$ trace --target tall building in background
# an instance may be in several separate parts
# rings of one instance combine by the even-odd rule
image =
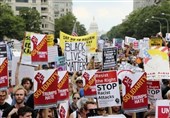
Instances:
[[[69,12],[73,13],[72,12],[72,4],[73,6],[72,0],[55,0],[53,1],[54,3],[54,14],[55,18],[60,18],[60,17],[65,15]]]
[[[47,34],[51,34],[51,33],[53,34],[55,30],[54,29],[54,15],[53,0],[3,0],[3,2],[5,2],[9,4],[14,12],[15,15],[18,15],[19,14],[19,10],[22,8],[27,8],[25,7],[36,9],[40,14],[42,23],[41,25],[41,29],[43,33]]]
[[[139,8],[143,8],[147,6],[156,5],[165,0],[133,0],[133,10],[137,10]]]

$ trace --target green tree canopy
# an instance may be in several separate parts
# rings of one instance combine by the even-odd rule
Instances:
[[[12,10],[10,9],[8,5],[4,4],[0,4],[0,40],[2,41],[4,36],[8,37],[9,38],[13,38],[21,40],[24,35],[25,28],[25,24],[23,19],[17,16],[14,16]]]
[[[59,36],[59,32],[62,31],[66,33],[71,35],[74,24],[76,22],[77,30],[77,34],[80,36],[87,34],[87,32],[84,26],[85,25],[80,24],[80,22],[76,21],[76,18],[72,13],[67,13],[67,14],[63,16],[58,19],[55,19],[55,37],[58,38]]]
[[[157,19],[152,19],[152,16],[164,18],[168,19],[168,20],[170,24],[170,18],[169,16],[165,16],[161,15],[161,13],[165,13],[169,14],[170,8],[170,3],[169,1],[165,1],[158,5],[149,6],[142,9],[139,9],[132,12],[124,22],[116,26],[113,26],[112,28],[107,34],[109,38],[109,39],[116,38],[124,38],[125,36],[129,36],[134,37],[138,39],[140,39],[144,37],[149,37],[155,35],[160,31],[160,26],[158,22],[152,21],[154,20],[158,20],[161,22],[162,26],[162,32],[164,35],[165,36],[166,31],[167,33],[167,24],[165,20]],[[146,22],[145,21],[146,19],[150,19]]]
[[[36,10],[32,8],[22,8],[19,12],[19,16],[24,19],[26,26],[25,30],[27,31],[34,32],[41,32],[40,28],[41,22],[41,20],[40,13]]]

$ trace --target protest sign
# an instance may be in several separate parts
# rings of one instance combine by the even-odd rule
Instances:
[[[170,118],[170,100],[157,100],[156,103],[156,117],[154,118]]]
[[[77,71],[81,71],[86,69],[86,42],[65,42],[65,51],[66,63],[66,67],[67,71],[71,71],[72,72]]]
[[[86,43],[88,53],[89,52],[96,52],[97,46],[97,35],[98,34],[94,33],[88,35],[82,36],[76,36],[76,37],[71,35],[65,34],[65,33],[60,31],[60,40],[59,44],[61,47],[63,52],[65,49],[65,42],[81,42],[85,41]]]
[[[90,62],[90,60],[94,55],[94,62],[102,62],[102,52],[96,52],[94,53],[88,53],[88,62]]]
[[[146,37],[144,37],[143,40],[143,47],[147,48],[148,50],[149,48],[149,41],[150,39]]]
[[[121,106],[121,103],[120,94],[118,80],[117,76],[117,72],[115,71],[100,71],[102,72],[97,72],[95,76],[96,76],[96,82],[97,98],[99,108],[103,107],[120,106]]]
[[[34,62],[48,62],[48,58],[47,45],[47,36],[44,34],[34,34],[32,35],[31,36],[31,61]]]
[[[57,71],[62,71],[66,70],[65,61],[65,56],[57,56],[55,60],[56,60],[55,63],[55,67],[59,70]]]
[[[129,44],[134,42],[136,39],[136,38],[125,36],[125,44],[129,45]]]
[[[162,44],[162,40],[163,39],[159,38],[153,37],[155,38],[151,38],[149,41],[149,47],[151,48],[153,46],[160,46],[161,48]]]
[[[168,48],[166,47],[152,47],[152,48],[146,51],[144,51],[144,60],[143,58],[144,64],[144,68],[147,73],[147,78],[150,79],[170,79],[170,70],[169,65]]]
[[[119,38],[113,38],[113,47],[118,47],[118,49],[121,49],[122,47],[123,39]]]
[[[137,40],[136,39],[133,43],[133,48],[136,50],[140,49],[139,48],[139,41]]]
[[[63,101],[63,102],[59,104],[59,108],[58,112],[59,110],[58,114],[58,118],[68,118],[68,113],[69,105],[68,101]]]
[[[117,55],[118,51],[117,47],[110,47],[108,48],[103,48],[103,69],[109,69],[115,67],[117,63]]]
[[[91,96],[89,97],[94,97],[95,96],[96,98],[96,86],[95,82],[96,78],[95,77],[95,73],[98,71],[96,70],[85,70],[84,72],[83,70],[82,76],[83,76],[85,80],[84,93],[85,96],[87,97]]]
[[[50,46],[54,46],[54,34],[48,34],[47,37],[47,45]]]
[[[35,34],[32,32],[25,32],[24,42],[23,49],[23,55],[27,55],[31,56],[31,35]]]
[[[126,113],[127,112],[132,112],[130,113],[137,112],[141,112],[147,110],[148,104],[147,90],[147,86],[146,73],[142,72],[138,72],[132,73],[131,71],[125,70],[127,71],[121,71],[118,73],[119,77],[122,81],[122,87],[123,103],[123,107]]]
[[[87,117],[90,118],[126,118],[123,114],[120,114],[116,115],[111,115],[101,116],[97,116]]]
[[[147,83],[148,97],[149,102],[153,105],[155,106],[157,100],[163,99],[162,98],[162,93],[160,83],[160,81],[154,81],[148,80]]]
[[[34,109],[42,109],[52,107],[56,107],[57,99],[57,91],[58,87],[57,89],[58,79],[58,73],[56,69],[49,69],[47,70],[41,70],[35,71],[34,76]]]
[[[8,61],[6,57],[2,58],[0,58],[0,90],[7,89],[8,87]]]
[[[57,102],[59,103],[63,101],[68,99],[69,97],[69,92],[68,88],[69,84],[68,86],[69,80],[69,76],[67,71],[58,71],[59,79],[58,78],[58,83],[57,87],[58,89]]]
[[[0,58],[8,57],[7,56],[7,45],[5,44],[0,44]]]
[[[55,62],[55,58],[58,57],[58,46],[49,46],[48,49],[48,62]]]

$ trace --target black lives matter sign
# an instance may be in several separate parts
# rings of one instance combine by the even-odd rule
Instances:
[[[66,63],[66,67],[67,71],[73,72],[74,71],[81,71],[86,69],[86,42],[65,42],[65,51]]]
[[[103,69],[109,69],[115,66],[116,66],[117,62],[117,54],[118,50],[117,47],[110,47],[108,48],[103,48],[103,55],[102,53],[103,57]]]
[[[7,49],[6,44],[0,44],[0,58],[8,57],[7,56]]]

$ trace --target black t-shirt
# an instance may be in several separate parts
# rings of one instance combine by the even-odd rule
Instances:
[[[3,113],[2,117],[5,118],[7,117],[10,112],[11,112],[14,107],[15,109],[15,106],[11,106],[7,108],[6,108]],[[19,118],[19,116],[15,113],[10,117],[13,118]]]
[[[11,106],[11,105],[6,102],[4,103],[6,104],[0,105],[0,110],[3,111],[5,110],[3,109],[5,109]]]

